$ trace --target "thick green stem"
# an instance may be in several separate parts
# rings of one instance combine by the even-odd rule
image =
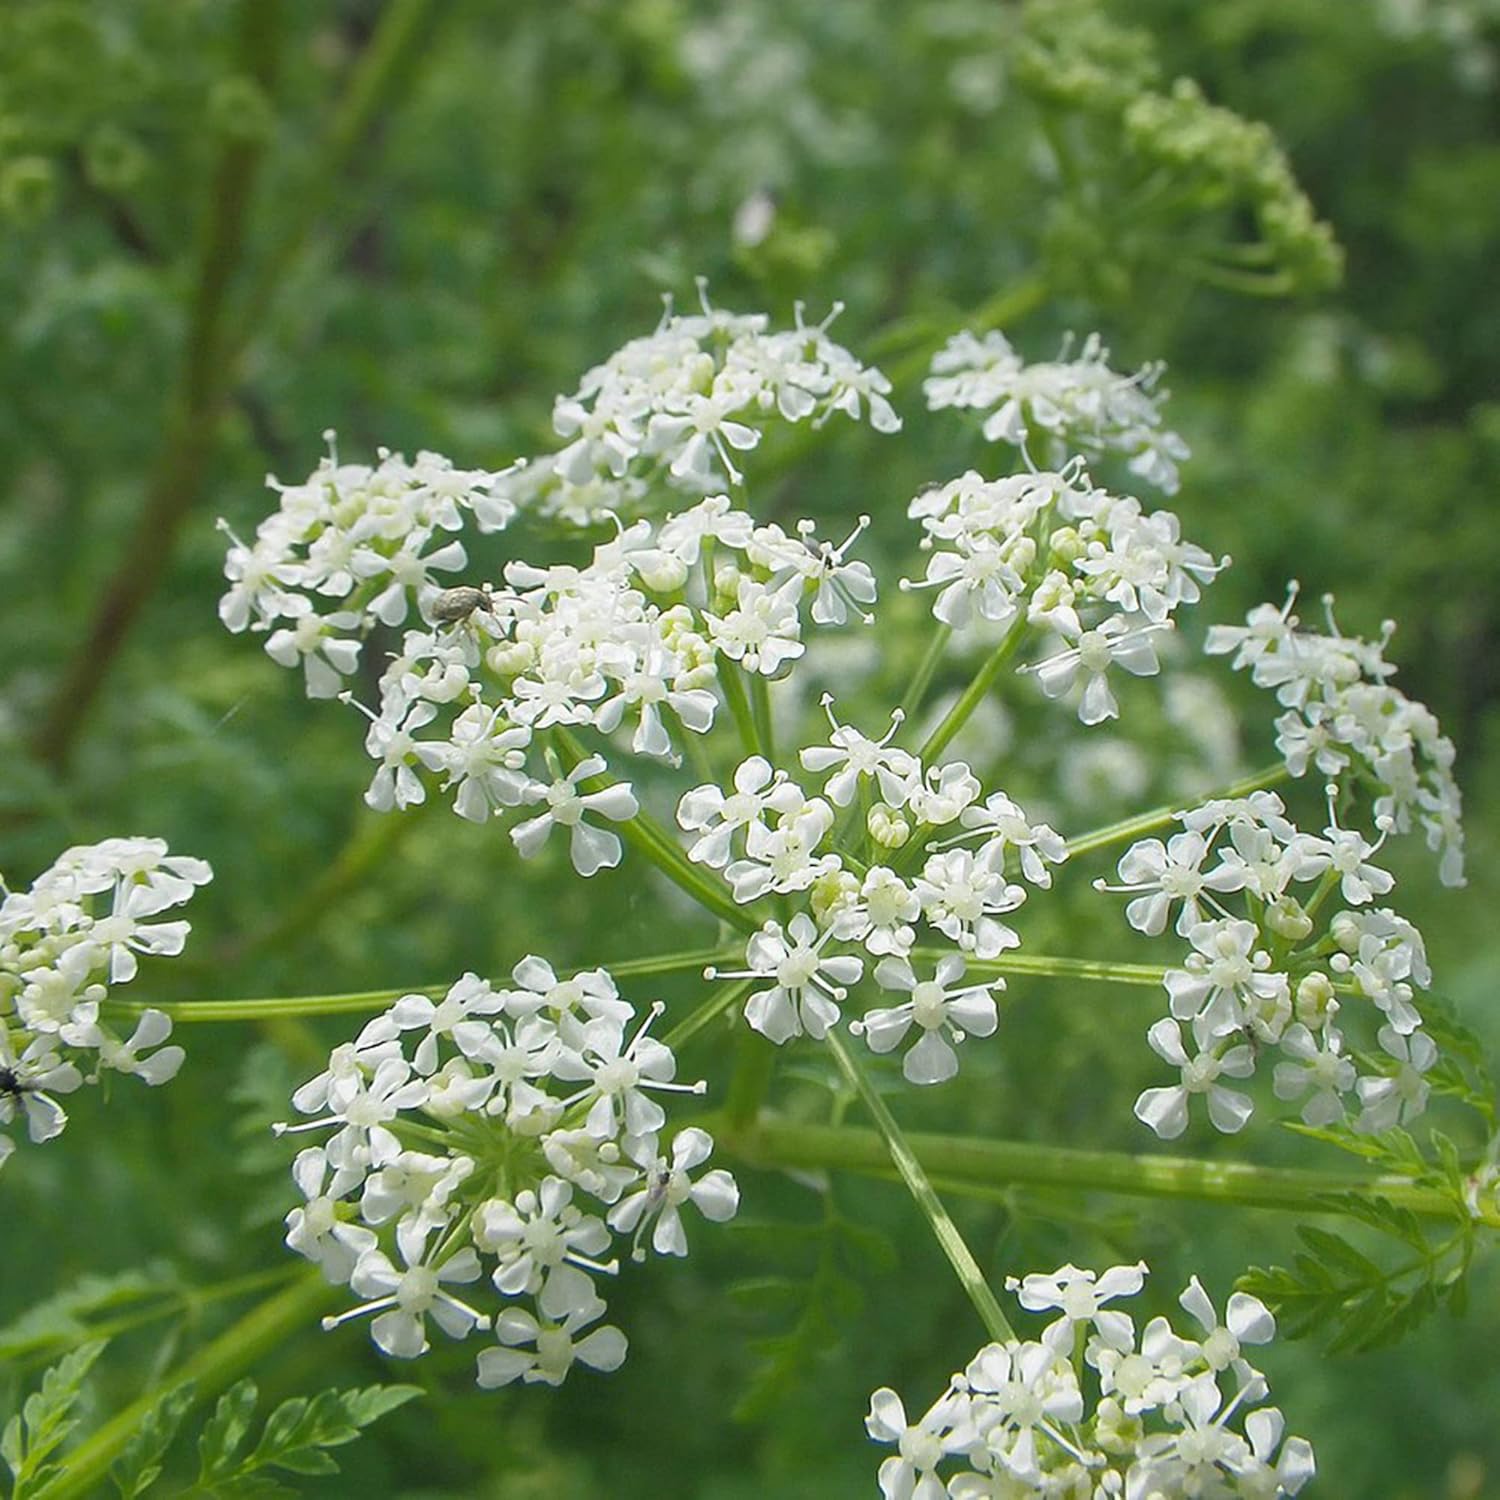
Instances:
[[[750,698],[753,727],[760,752],[771,765],[776,765],[776,745],[774,729],[774,719],[770,703],[768,683],[764,675],[758,672],[750,675]]]
[[[1378,1196],[1427,1218],[1453,1218],[1453,1198],[1395,1175],[1352,1175],[1221,1161],[1083,1150],[1034,1143],[921,1133],[907,1137],[907,1145],[925,1169],[955,1190],[987,1197],[1017,1187],[1058,1187],[1141,1196],[1217,1202],[1306,1213],[1341,1211],[1324,1198],[1339,1194]],[[762,1119],[760,1123],[725,1137],[732,1149],[755,1165],[811,1169],[842,1169],[882,1176],[889,1172],[886,1143],[876,1131]]]
[[[741,1032],[737,1042],[735,1063],[725,1102],[725,1115],[734,1130],[754,1124],[767,1095],[774,1070],[778,1048],[772,1042],[746,1026]]]
[[[1084,834],[1068,841],[1067,850],[1069,857],[1078,857],[1115,844],[1126,842],[1169,826],[1188,804],[1180,800]],[[1290,774],[1284,763],[1277,763],[1198,801],[1243,797],[1255,791],[1270,788],[1289,778]]]
[[[981,666],[947,714],[922,745],[918,753],[922,760],[927,761],[942,751],[958,733],[987,694],[1001,672],[1014,656],[1026,631],[1027,622],[1023,613],[1010,627],[996,648]]]
[[[262,1357],[309,1323],[334,1298],[335,1290],[315,1271],[264,1301],[184,1363],[168,1380],[147,1392],[109,1420],[67,1456],[63,1472],[37,1492],[35,1500],[67,1500],[92,1494],[164,1390],[192,1383],[195,1402],[200,1403],[220,1393]]]
[[[745,753],[752,756],[761,752],[753,713],[745,688],[743,672],[736,663],[721,655],[718,659],[718,680],[726,703],[735,721]]]
[[[875,1121],[878,1132],[858,1132],[879,1142],[917,1203],[992,1339],[1008,1342],[1016,1336],[972,1254],[938,1196],[914,1150],[836,1029],[829,1031],[826,1041],[841,1071]],[[836,1136],[844,1134],[843,1127],[808,1127],[815,1131],[830,1131]],[[755,1138],[764,1140],[764,1126],[755,1132]]]

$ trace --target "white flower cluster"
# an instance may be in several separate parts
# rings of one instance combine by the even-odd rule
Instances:
[[[364,634],[377,623],[397,627],[407,620],[412,600],[426,619],[444,587],[438,575],[456,573],[467,565],[464,544],[454,537],[470,512],[481,532],[502,530],[514,514],[514,504],[497,489],[506,472],[462,471],[440,455],[422,451],[411,464],[401,455],[382,451],[376,467],[338,463],[329,432],[330,453],[303,485],[289,486],[267,479],[280,496],[280,507],[259,525],[253,546],[244,544],[221,522],[232,542],[224,567],[231,586],[220,602],[219,616],[229,630],[269,632],[264,649],[279,665],[303,669],[309,697],[335,697],[357,664]]]
[[[286,1243],[363,1300],[323,1326],[373,1314],[372,1339],[388,1355],[412,1359],[428,1350],[427,1318],[456,1340],[493,1325],[497,1343],[478,1355],[478,1384],[489,1388],[519,1381],[559,1385],[575,1361],[604,1372],[619,1367],[627,1350],[623,1333],[598,1321],[607,1310],[595,1278],[616,1274],[613,1235],[627,1236],[637,1261],[651,1248],[664,1255],[687,1254],[682,1211],[688,1203],[709,1220],[726,1221],[738,1210],[738,1190],[730,1174],[719,1169],[692,1176],[712,1152],[712,1139],[696,1126],[678,1130],[665,1150],[659,1093],[701,1093],[704,1085],[676,1083],[673,1052],[649,1034],[659,1003],[641,1024],[605,969],[592,969],[561,980],[546,961],[530,955],[517,964],[505,989],[466,973],[439,1001],[407,994],[331,1054],[327,1069],[296,1091],[292,1103],[311,1120],[276,1127],[279,1134],[330,1131],[324,1143],[299,1152],[292,1173],[306,1203],[288,1214]],[[468,1301],[462,1289],[486,1278],[504,1300],[493,1319]]]
[[[523,858],[537,853],[555,828],[567,829],[573,865],[584,876],[620,863],[620,838],[596,822],[629,820],[638,808],[629,784],[588,787],[607,765],[596,753],[564,769],[545,732],[581,726],[620,736],[631,752],[677,764],[682,734],[708,732],[719,709],[721,671],[779,676],[803,653],[804,605],[816,625],[840,624],[876,597],[869,566],[845,555],[862,526],[840,547],[815,541],[809,522],[791,536],[774,524],[758,526],[724,496],[713,496],[658,524],[643,518],[596,548],[587,567],[506,564],[504,588],[452,589],[438,594],[431,625],[408,633],[381,680],[379,713],[371,713],[365,748],[379,765],[365,799],[376,810],[411,807],[428,795],[420,771],[441,775],[459,815],[477,822],[514,808],[533,809],[511,832]]]
[[[765,315],[739,315],[711,308],[700,277],[701,315],[676,315],[670,305],[653,334],[632,340],[585,375],[576,393],[556,399],[552,423],[564,446],[507,475],[499,490],[513,505],[581,525],[639,512],[660,485],[697,497],[743,481],[734,455],[757,448],[768,421],[824,423],[835,411],[869,422],[878,432],[898,431],[902,423],[887,399],[891,386],[880,370],[862,365],[826,332],[841,303],[822,324],[807,326],[799,303],[794,328],[772,331]]]
[[[23,893],[0,887],[0,1127],[23,1117],[32,1142],[51,1140],[64,1130],[68,1117],[56,1097],[98,1080],[105,1070],[135,1075],[151,1086],[173,1079],[185,1057],[181,1046],[164,1045],[173,1027],[164,1012],[146,1008],[129,1037],[122,1037],[100,1014],[110,988],[135,978],[139,956],[181,954],[190,928],[186,920],[158,920],[164,913],[187,902],[212,875],[203,860],[170,855],[164,841],[146,838],[114,838],[69,849]],[[0,1164],[14,1151],[14,1142],[0,1130]]]
[[[1415,823],[1424,831],[1428,847],[1439,854],[1439,878],[1449,887],[1465,884],[1461,794],[1452,773],[1455,751],[1433,714],[1388,682],[1396,669],[1382,657],[1395,627],[1388,621],[1376,643],[1342,634],[1334,623],[1331,598],[1325,597],[1328,633],[1302,631],[1292,609],[1298,589],[1293,583],[1282,608],[1265,603],[1251,612],[1244,627],[1214,626],[1204,648],[1211,654],[1233,654],[1233,668],[1249,667],[1256,686],[1273,689],[1285,712],[1276,720],[1277,743],[1293,776],[1303,776],[1310,766],[1325,778],[1358,780],[1374,792],[1374,816],[1402,833]]]
[[[902,1070],[913,1083],[932,1084],[954,1077],[959,1067],[954,1045],[970,1035],[990,1036],[999,1023],[994,995],[1004,980],[964,984],[965,956],[991,960],[1021,940],[1002,919],[1025,901],[1025,888],[1007,878],[1007,855],[1031,884],[1050,887],[1049,865],[1065,858],[1064,842],[1049,826],[1029,823],[1023,810],[1002,791],[987,796],[965,761],[925,767],[917,756],[891,743],[902,716],[878,742],[834,718],[827,698],[832,731],[828,744],[803,748],[799,761],[812,774],[827,774],[822,796],[808,796],[798,783],[757,755],[739,765],[729,791],[708,783],[686,792],[677,809],[678,824],[693,837],[688,857],[723,872],[736,901],[749,904],[767,895],[804,896],[807,905],[784,924],[770,919],[748,940],[745,971],[708,970],[708,976],[764,981],[745,1004],[747,1022],[778,1045],[804,1033],[820,1040],[839,1022],[849,987],[861,979],[868,954],[877,986],[905,998],[850,1024],[877,1053],[891,1051],[913,1036]],[[920,976],[912,961],[920,923],[956,950],[939,958],[931,976]],[[862,856],[845,847],[857,827],[856,801],[863,808]]]
[[[1199,600],[1201,586],[1228,564],[1181,537],[1178,519],[1170,510],[1146,511],[1134,496],[1114,496],[1094,486],[1078,461],[1059,471],[1029,472],[989,481],[973,471],[913,499],[907,512],[924,526],[923,548],[932,553],[922,582],[903,581],[903,587],[936,589],[933,613],[943,624],[962,629],[977,616],[1002,631],[1026,625],[1052,633],[1058,648],[1032,668],[1049,698],[1064,696],[1081,680],[1078,715],[1089,726],[1119,715],[1108,680],[1111,665],[1136,675],[1154,675],[1159,669],[1153,637],[1172,628],[1177,607]]]
[[[1157,1055],[1181,1072],[1177,1085],[1147,1089],[1136,1102],[1135,1114],[1162,1138],[1176,1138],[1187,1128],[1190,1099],[1203,1096],[1211,1123],[1226,1134],[1241,1130],[1253,1113],[1252,1100],[1228,1081],[1249,1079],[1268,1050],[1278,1055],[1272,1082],[1278,1099],[1302,1102],[1301,1117],[1308,1125],[1327,1126],[1346,1120],[1346,1097],[1359,1099],[1354,1128],[1380,1132],[1420,1115],[1430,1092],[1424,1075],[1437,1060],[1437,1048],[1422,1026],[1413,993],[1432,981],[1419,931],[1394,911],[1372,905],[1394,887],[1394,877],[1372,862],[1381,845],[1338,823],[1329,787],[1329,823],[1318,835],[1299,831],[1273,792],[1211,802],[1178,816],[1184,830],[1166,840],[1140,840],[1120,858],[1118,887],[1096,882],[1098,888],[1128,892],[1127,920],[1140,933],[1158,936],[1176,908],[1175,931],[1192,950],[1165,978],[1170,1013],[1151,1026],[1147,1039]],[[1366,1058],[1364,1075],[1346,1050],[1345,1021],[1367,1015],[1367,1007],[1378,1013],[1378,1055]],[[1225,902],[1239,896],[1245,911],[1237,915]]]
[[[1053,1273],[1006,1282],[1026,1311],[1061,1313],[1036,1339],[993,1343],[982,1349],[924,1414],[910,1422],[899,1395],[888,1388],[874,1392],[865,1425],[872,1439],[898,1449],[879,1468],[879,1485],[886,1500],[991,1500],[995,1497],[1055,1497],[1059,1500],[1174,1500],[1178,1497],[1241,1496],[1261,1500],[1298,1493],[1316,1471],[1313,1450],[1303,1438],[1285,1438],[1281,1411],[1264,1403],[1269,1393],[1265,1378],[1245,1359],[1244,1346],[1268,1343],[1275,1335],[1274,1318],[1259,1300],[1242,1292],[1231,1295],[1223,1322],[1195,1276],[1178,1300],[1194,1325],[1184,1334],[1158,1315],[1137,1335],[1131,1316],[1105,1303],[1140,1292],[1147,1267],[1140,1263],[1095,1273],[1068,1265]],[[1076,1346],[1083,1351],[1080,1364],[1069,1362]]]
[[[960,408],[987,412],[982,429],[985,439],[1021,447],[1037,432],[1048,442],[1048,460],[1060,464],[1068,454],[1101,455],[1112,452],[1127,455],[1131,471],[1169,495],[1178,489],[1178,463],[1190,456],[1186,443],[1163,425],[1160,405],[1168,394],[1157,388],[1165,366],[1152,363],[1127,376],[1109,368],[1109,353],[1097,334],[1090,334],[1074,358],[1067,343],[1057,361],[1027,364],[1000,331],[991,331],[980,338],[966,330],[954,336],[934,357],[924,389],[929,409]]]

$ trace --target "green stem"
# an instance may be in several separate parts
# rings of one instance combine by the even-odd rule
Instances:
[[[952,627],[938,621],[927,648],[911,680],[898,703],[906,714],[908,722],[915,722],[936,670],[951,640]]]
[[[666,1045],[676,1051],[743,999],[753,987],[755,981],[741,980],[725,985],[664,1035],[663,1039]]]
[[[1068,840],[1067,851],[1069,858],[1075,858],[1118,843],[1125,842],[1169,826],[1188,804],[1179,800]],[[1290,774],[1284,763],[1277,763],[1200,800],[1204,801],[1242,797],[1258,790],[1266,789],[1288,779]]]
[[[1166,967],[1036,954],[1008,953],[988,960],[965,957],[966,972],[980,977],[1013,974],[1075,979],[1160,988],[1167,972]],[[912,955],[933,963],[951,954],[952,949],[916,947]]]
[[[738,1037],[735,1062],[726,1096],[724,1112],[732,1130],[753,1125],[764,1103],[774,1071],[778,1047],[746,1025]]]
[[[922,1211],[991,1338],[1001,1343],[1015,1339],[1015,1334],[973,1256],[939,1198],[915,1152],[837,1030],[829,1030],[826,1041],[842,1073],[875,1121],[878,1132],[857,1132],[879,1142]],[[846,1134],[842,1127],[808,1127],[814,1133],[830,1130],[835,1137]],[[765,1126],[755,1131],[755,1138],[764,1140]]]
[[[135,1016],[149,1009],[162,1011],[176,1023],[258,1022],[296,1017],[374,1013],[384,1009],[406,994],[440,995],[449,987],[445,982],[401,988],[325,995],[256,998],[232,1000],[169,1002],[128,1001],[111,999],[105,1002],[106,1011]],[[715,947],[602,963],[614,978],[639,978],[703,968],[742,957],[742,949]]]
[[[767,680],[763,674],[757,672],[750,675],[750,699],[753,727],[760,752],[771,765],[776,765],[774,721],[771,707]]]
[[[164,1390],[192,1383],[196,1404],[219,1394],[263,1356],[285,1342],[333,1299],[334,1291],[315,1271],[265,1300],[185,1362],[169,1381],[148,1391],[109,1420],[67,1456],[63,1472],[37,1492],[35,1500],[72,1500],[92,1493]]]
[[[309,886],[297,896],[288,913],[236,945],[229,945],[216,958],[217,964],[234,963],[247,956],[271,948],[282,949],[315,928],[335,905],[349,894],[363,888],[366,875],[385,863],[427,812],[442,805],[433,797],[400,815],[374,814],[359,817],[345,844]]]
[[[675,883],[721,920],[746,933],[757,931],[761,924],[748,910],[736,904],[727,890],[704,871],[690,862],[670,834],[642,808],[634,817],[613,825],[620,835]],[[571,733],[559,727],[550,731],[565,766],[571,771],[587,755],[585,749]],[[597,791],[614,784],[603,774],[584,779],[579,785],[587,792]]]
[[[718,660],[718,678],[725,701],[735,721],[743,747],[748,756],[762,753],[753,713],[744,685],[744,675],[737,663],[721,655]]]
[[[1030,276],[997,292],[954,324],[924,341],[919,347],[903,357],[893,361],[884,370],[897,387],[925,373],[932,356],[951,333],[964,329],[977,333],[982,333],[1014,323],[1040,307],[1047,298],[1049,288],[1040,274]]]
[[[265,259],[246,298],[237,341],[241,349],[260,333],[293,264],[327,205],[346,199],[349,164],[381,114],[386,113],[413,84],[423,63],[433,52],[429,30],[450,10],[432,0],[389,0],[343,91],[307,179],[298,185],[294,208],[286,222],[277,249]]]
[[[1058,1187],[1141,1196],[1215,1202],[1301,1212],[1342,1213],[1327,1195],[1352,1194],[1384,1198],[1423,1217],[1452,1219],[1455,1204],[1449,1195],[1393,1174],[1359,1176],[1234,1162],[1084,1150],[1033,1143],[936,1134],[912,1134],[906,1144],[925,1169],[953,1188],[985,1198],[1016,1187]],[[873,1175],[888,1174],[887,1148],[881,1132],[763,1119],[758,1125],[725,1136],[734,1150],[756,1165],[808,1169],[845,1169]]]
[[[34,1365],[53,1361],[62,1354],[92,1340],[112,1340],[121,1334],[172,1317],[195,1313],[198,1309],[301,1277],[300,1269],[282,1265],[273,1270],[257,1272],[202,1287],[164,1288],[148,1292],[141,1299],[147,1304],[143,1310],[121,1314],[112,1319],[50,1327],[38,1333],[6,1342],[0,1357],[5,1361]]]
[[[213,172],[197,246],[195,277],[175,391],[169,402],[165,429],[133,532],[110,579],[97,591],[87,630],[64,673],[33,741],[34,752],[52,768],[62,770],[125,637],[165,575],[173,538],[203,489],[215,447],[226,396],[231,387],[228,295],[243,263],[250,209],[265,152],[263,140],[232,138],[221,149]],[[281,0],[241,0],[234,67],[268,91],[277,71],[282,15]]]
[[[959,732],[988,692],[1001,672],[1015,654],[1026,631],[1026,617],[1022,613],[1011,626],[995,649],[982,665],[944,718],[925,740],[918,753],[924,762],[941,752]]]

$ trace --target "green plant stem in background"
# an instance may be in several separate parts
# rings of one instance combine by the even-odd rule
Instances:
[[[53,768],[61,769],[125,635],[163,577],[170,554],[170,539],[201,491],[216,443],[220,417],[230,383],[228,292],[243,263],[250,207],[266,144],[258,137],[232,137],[223,145],[214,172],[198,246],[195,281],[179,372],[161,448],[132,537],[116,572],[101,593],[86,634],[62,678],[32,745],[37,756]],[[241,0],[235,65],[259,87],[268,92],[277,72],[282,16],[281,0]]]
[[[1258,1166],[1249,1163],[1083,1150],[1035,1143],[914,1132],[905,1142],[925,1170],[954,1190],[988,1197],[1017,1187],[1058,1188],[1224,1203],[1305,1213],[1346,1213],[1330,1195],[1377,1196],[1426,1218],[1453,1218],[1453,1197],[1396,1175],[1356,1176],[1309,1170]],[[761,1122],[725,1136],[727,1148],[759,1167],[847,1170],[876,1175],[890,1175],[883,1132],[762,1118]]]
[[[927,648],[899,702],[900,706],[907,716],[907,722],[913,722],[917,719],[936,670],[947,650],[952,634],[952,627],[938,621]]]
[[[1167,972],[1166,967],[1035,954],[1007,953],[993,959],[965,958],[966,971],[971,975],[983,977],[1018,974],[1040,977],[1062,978],[1160,988]],[[913,950],[913,956],[934,963],[951,954],[951,949],[918,947]]]
[[[836,1031],[829,1030],[827,1041],[841,1072],[875,1121],[878,1133],[860,1132],[877,1141],[896,1169],[929,1224],[991,1338],[1002,1343],[1016,1336],[968,1247],[939,1198],[914,1151],[860,1065]],[[816,1127],[840,1135],[844,1127]]]
[[[376,121],[412,83],[431,48],[420,44],[427,27],[449,9],[428,0],[390,0],[344,91],[309,177],[300,187],[277,250],[262,261],[238,319],[231,324],[229,293],[247,258],[249,208],[267,144],[259,137],[232,140],[223,148],[209,196],[181,370],[159,456],[132,539],[115,574],[105,586],[81,644],[64,674],[32,745],[37,756],[55,769],[62,769],[109,670],[128,633],[164,577],[182,521],[201,498],[217,444],[224,408],[248,344],[262,332],[292,264],[327,205],[347,196],[344,180],[351,158]],[[267,91],[275,76],[283,0],[241,0],[238,69]]]
[[[755,981],[741,980],[723,986],[674,1027],[667,1032],[663,1039],[675,1052],[708,1026],[728,1012],[749,993]],[[733,953],[729,957],[737,957],[739,953]]]
[[[266,1299],[185,1362],[178,1370],[108,1420],[65,1458],[63,1472],[36,1492],[35,1500],[66,1500],[91,1495],[164,1390],[192,1384],[196,1403],[215,1397],[332,1301],[336,1291],[316,1272],[300,1276],[292,1285]]]
[[[949,337],[963,329],[980,334],[1012,324],[1040,308],[1047,299],[1049,291],[1045,278],[1039,272],[999,290],[984,302],[940,329],[934,331],[929,324],[922,326],[918,347],[886,364],[885,373],[897,387],[925,373],[932,357]],[[880,358],[882,351],[878,335],[872,343],[872,357]]]
[[[744,685],[744,674],[736,663],[720,655],[717,660],[718,680],[726,703],[736,724],[744,751],[748,755],[761,753],[755,720]]]
[[[753,727],[760,752],[773,767],[777,763],[773,713],[771,707],[767,680],[761,672],[750,674],[750,701]]]

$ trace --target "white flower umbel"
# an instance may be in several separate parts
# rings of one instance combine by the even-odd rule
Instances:
[[[1120,885],[1096,881],[1096,889],[1128,893],[1127,920],[1147,937],[1164,933],[1173,906],[1180,902],[1175,929],[1191,948],[1164,976],[1170,1014],[1147,1032],[1152,1050],[1179,1070],[1179,1084],[1145,1090],[1136,1103],[1136,1116],[1166,1139],[1186,1130],[1190,1097],[1205,1095],[1210,1119],[1220,1131],[1238,1132],[1254,1112],[1252,1096],[1230,1087],[1227,1080],[1248,1080],[1271,1057],[1275,1098],[1298,1106],[1303,1123],[1321,1128],[1346,1121],[1351,1095],[1359,1095],[1358,1128],[1383,1129],[1421,1113],[1429,1092],[1421,1076],[1436,1061],[1436,1047],[1423,1032],[1415,995],[1432,981],[1419,932],[1393,912],[1370,904],[1395,886],[1389,873],[1371,862],[1389,826],[1373,843],[1341,823],[1330,786],[1325,827],[1315,834],[1298,830],[1280,797],[1265,790],[1242,799],[1220,799],[1177,815],[1184,832],[1134,844],[1119,861]],[[1376,1072],[1361,1078],[1347,1039],[1362,1032],[1386,1055]]]
[[[1382,655],[1396,627],[1387,621],[1377,642],[1342,634],[1334,620],[1331,597],[1325,596],[1326,634],[1301,630],[1292,609],[1298,586],[1291,585],[1285,607],[1258,606],[1244,627],[1214,626],[1205,646],[1210,653],[1232,654],[1234,668],[1248,668],[1256,685],[1272,690],[1285,711],[1277,721],[1278,744],[1293,775],[1302,776],[1311,766],[1343,787],[1362,781],[1375,787],[1371,818],[1376,827],[1401,832],[1418,826],[1439,858],[1439,878],[1449,886],[1465,883],[1461,793],[1451,771],[1456,753],[1431,712],[1388,682],[1396,669]]]
[[[298,1110],[317,1117],[278,1131],[333,1131],[324,1143],[298,1153],[292,1174],[305,1203],[288,1213],[286,1243],[355,1293],[358,1304],[323,1322],[330,1329],[369,1313],[373,1341],[392,1357],[415,1358],[428,1349],[428,1320],[455,1340],[493,1325],[499,1344],[478,1356],[479,1384],[560,1383],[575,1362],[610,1371],[624,1358],[625,1336],[611,1326],[594,1327],[606,1309],[597,1285],[618,1272],[617,1233],[635,1254],[647,1229],[659,1254],[686,1254],[680,1209],[690,1202],[710,1221],[724,1222],[738,1209],[738,1188],[723,1168],[691,1177],[712,1152],[712,1139],[697,1126],[678,1131],[667,1153],[659,1143],[666,1116],[653,1095],[702,1092],[703,1084],[676,1084],[672,1051],[646,1033],[606,972],[596,968],[562,980],[547,961],[530,954],[515,966],[511,989],[465,974],[440,1001],[406,995],[331,1055],[328,1067],[293,1095]]]
[[[1073,1267],[1008,1282],[1028,1312],[1073,1307],[1040,1340],[1015,1338],[983,1347],[920,1418],[911,1422],[899,1395],[887,1388],[874,1392],[865,1425],[872,1440],[897,1447],[880,1465],[878,1480],[884,1500],[987,1500],[1035,1495],[1092,1497],[1243,1496],[1266,1500],[1298,1494],[1315,1472],[1313,1449],[1303,1438],[1286,1438],[1280,1410],[1264,1405],[1269,1393],[1265,1379],[1242,1359],[1241,1345],[1266,1343],[1275,1335],[1275,1322],[1263,1304],[1243,1293],[1232,1296],[1224,1326],[1195,1276],[1179,1300],[1193,1322],[1187,1331],[1175,1330],[1164,1316],[1150,1319],[1138,1344],[1132,1319],[1100,1303],[1140,1293],[1145,1265],[1096,1274]],[[1073,1330],[1095,1325],[1075,1364]]]
[[[1027,364],[1000,332],[991,330],[981,338],[966,330],[952,337],[932,359],[931,374],[923,385],[929,409],[960,408],[986,413],[982,430],[986,440],[1020,446],[1038,437],[1061,458],[1072,452],[1095,454],[1118,452],[1127,456],[1132,471],[1169,494],[1178,488],[1177,464],[1189,455],[1183,439],[1163,426],[1160,408],[1168,393],[1158,388],[1164,365],[1148,364],[1132,375],[1122,375],[1109,368],[1109,352],[1097,334],[1090,334],[1073,358],[1070,338],[1057,361]]]
[[[168,1042],[173,1026],[164,1011],[139,1010],[133,1022],[119,1022],[110,1005],[110,989],[135,979],[141,958],[181,954],[190,930],[186,920],[160,920],[170,910],[185,904],[212,874],[203,860],[171,855],[164,841],[146,838],[113,838],[68,849],[24,891],[11,891],[0,880],[0,1164],[16,1149],[4,1127],[21,1123],[34,1144],[60,1135],[69,1118],[59,1099],[110,1071],[134,1076],[155,1087],[174,1078],[185,1058],[182,1047]]]

